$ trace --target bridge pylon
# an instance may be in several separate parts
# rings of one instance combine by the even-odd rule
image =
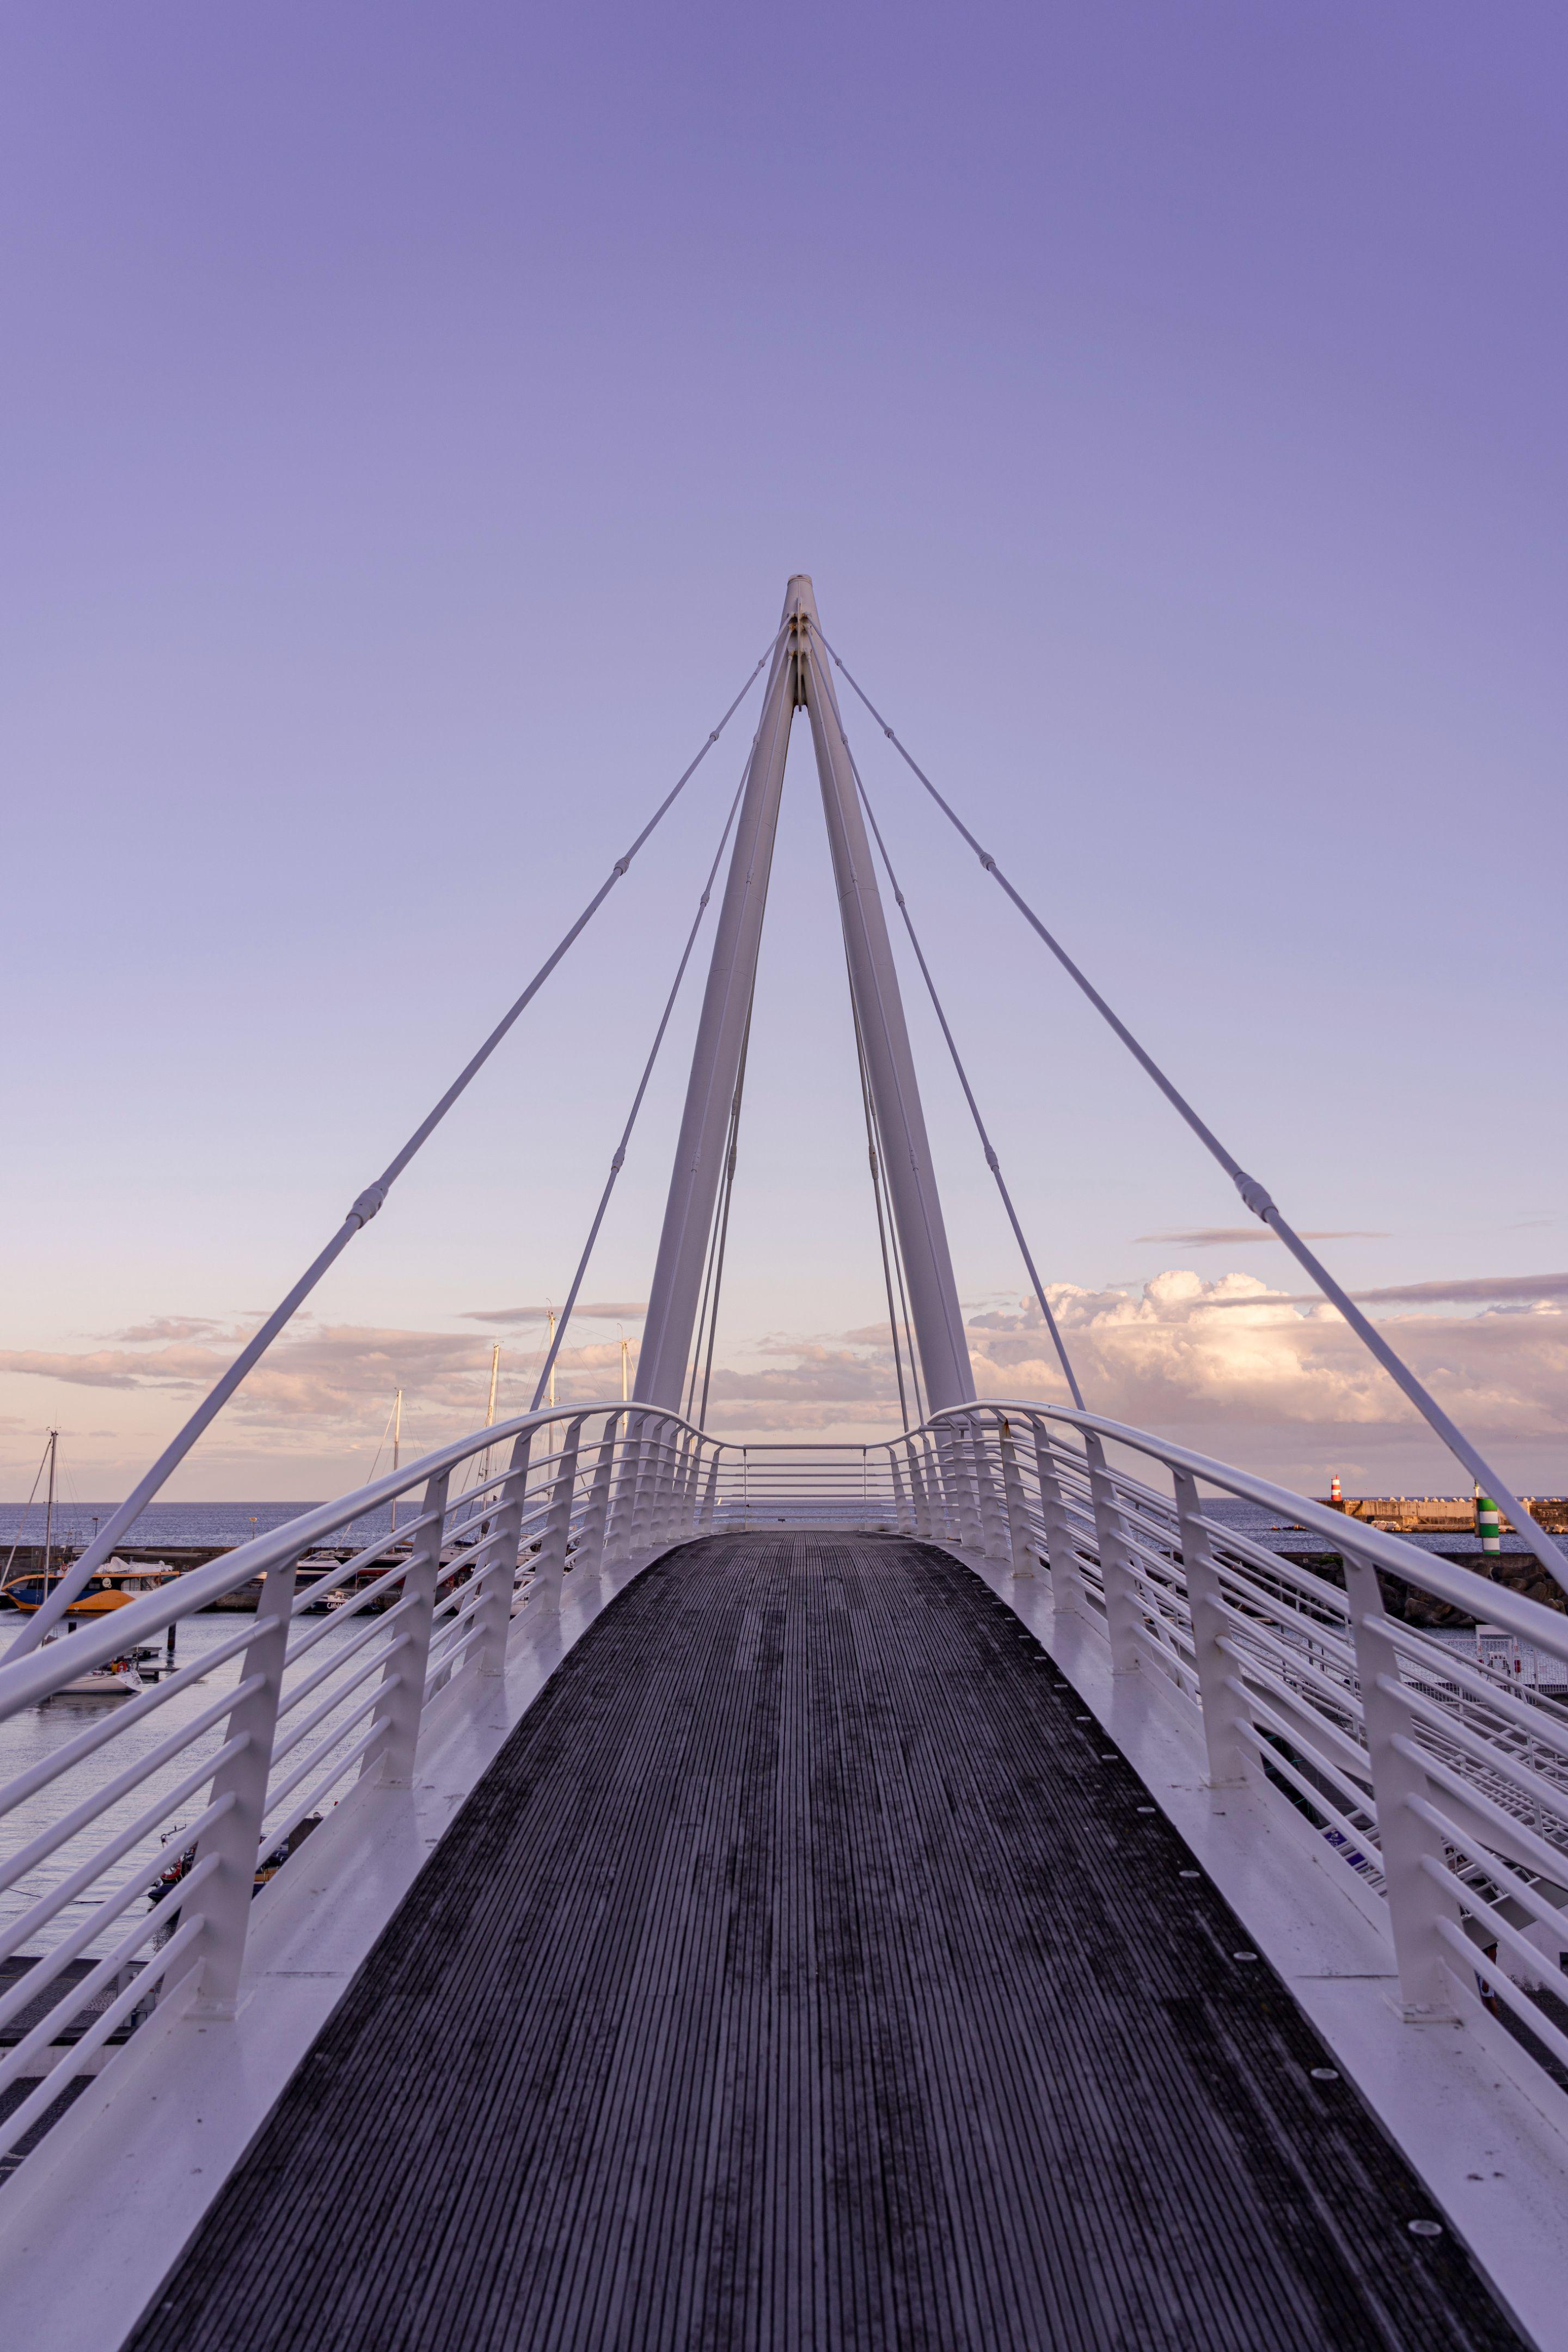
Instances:
[[[881,1150],[882,1171],[906,1279],[915,1349],[929,1408],[938,1410],[973,1401],[975,1390],[899,982],[839,709],[816,637],[816,610],[809,575],[791,577],[759,725],[753,740],[712,951],[647,1311],[635,1394],[637,1401],[679,1411],[683,1400],[708,1249],[745,1048],[791,730],[795,710],[805,708],[812,730],[842,925],[852,1002]]]

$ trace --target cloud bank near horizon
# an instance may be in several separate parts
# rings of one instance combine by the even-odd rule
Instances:
[[[1242,1458],[1285,1444],[1303,1461],[1349,1439],[1378,1451],[1418,1433],[1414,1415],[1332,1308],[1279,1295],[1253,1275],[1172,1269],[1132,1289],[1051,1285],[1047,1291],[1090,1404],[1113,1419],[1184,1435],[1205,1450]],[[485,1408],[491,1342],[479,1334],[302,1323],[264,1359],[230,1410],[231,1444],[285,1461],[311,1452],[357,1454],[377,1440],[394,1389],[404,1389],[405,1425],[423,1446],[479,1424]],[[1394,1286],[1374,1296],[1393,1306],[1475,1302],[1481,1312],[1390,1316],[1395,1343],[1460,1423],[1482,1443],[1558,1447],[1568,1434],[1568,1276]],[[900,1425],[892,1357],[885,1326],[872,1325],[836,1333],[777,1333],[713,1374],[710,1425],[752,1437],[889,1432]],[[153,1318],[89,1349],[0,1351],[0,1370],[87,1389],[162,1392],[182,1408],[210,1385],[245,1336],[245,1326],[170,1315]],[[966,1323],[979,1393],[1065,1401],[1063,1384],[1037,1303],[1009,1298],[972,1309]],[[619,1392],[620,1341],[588,1338],[558,1359],[558,1398],[571,1403]],[[500,1413],[526,1411],[540,1349],[503,1365]],[[624,1318],[628,1308],[606,1304],[583,1313]],[[464,1320],[502,1321],[501,1309]]]

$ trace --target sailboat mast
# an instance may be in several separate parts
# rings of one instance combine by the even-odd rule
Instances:
[[[47,1456],[48,1462],[46,1525],[43,1556],[43,1594],[47,1600],[52,1542],[52,1528],[56,1492],[56,1470],[58,1428],[50,1428],[47,1434]]]
[[[488,1429],[495,1423],[499,1368],[501,1348],[499,1342],[493,1344],[489,1380],[489,1396],[485,1424]],[[487,1447],[479,1465],[478,1481],[481,1486],[488,1480],[490,1467],[490,1449]]]
[[[401,1414],[404,1391],[398,1387],[395,1396],[393,1445],[394,1464],[394,1475],[397,1474],[400,1463]],[[392,1503],[391,1527],[392,1532],[395,1536],[397,1521],[398,1499],[395,1496]]]

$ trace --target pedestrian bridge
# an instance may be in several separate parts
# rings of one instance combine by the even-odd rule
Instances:
[[[58,1640],[42,1639],[527,1006],[531,986],[0,1665],[0,1721],[260,1578],[258,1611],[43,1755],[5,1787],[5,1951],[30,1964],[0,1995],[0,2145],[22,2159],[0,2195],[0,2312],[26,2352],[521,2352],[521,2347],[1292,2347],[1568,2345],[1568,1618],[1489,1586],[1505,1658],[1435,1636],[1432,1602],[1475,1622],[1476,1579],[1407,1542],[1092,1411],[1059,1339],[1062,1399],[975,1397],[849,741],[807,583],[795,580],[768,654],[763,711],[697,919],[733,835],[635,1395],[547,1403],[468,1435]],[[839,889],[902,1410],[898,1433],[856,1446],[745,1444],[706,1424],[756,951],[787,731],[796,708],[811,718]],[[1121,1038],[1350,1320],[1360,1313],[1071,964]],[[1565,1562],[1370,1325],[1367,1343],[1562,1580]],[[976,1126],[1049,1328],[1050,1307],[972,1094]],[[148,1879],[177,1824],[182,1874],[152,1901]],[[1296,1530],[1289,1554],[1255,1532],[1270,1518]]]

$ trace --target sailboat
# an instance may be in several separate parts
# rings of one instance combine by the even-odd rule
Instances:
[[[12,1571],[21,1534],[13,1542],[4,1574],[0,1576],[0,1606],[10,1606],[27,1615],[41,1607],[49,1589],[66,1574],[72,1561],[64,1552],[56,1559],[53,1528],[57,1495],[58,1429],[50,1428],[41,1471],[47,1469],[46,1523],[40,1564],[37,1569],[14,1577]],[[161,1564],[142,1567],[112,1558],[93,1576],[71,1605],[71,1617],[99,1617],[127,1605],[133,1598],[169,1580],[178,1571]]]
[[[50,1698],[65,1696],[115,1697],[137,1694],[146,1687],[140,1673],[135,1656],[129,1654],[87,1671],[58,1686],[49,1694]]]

